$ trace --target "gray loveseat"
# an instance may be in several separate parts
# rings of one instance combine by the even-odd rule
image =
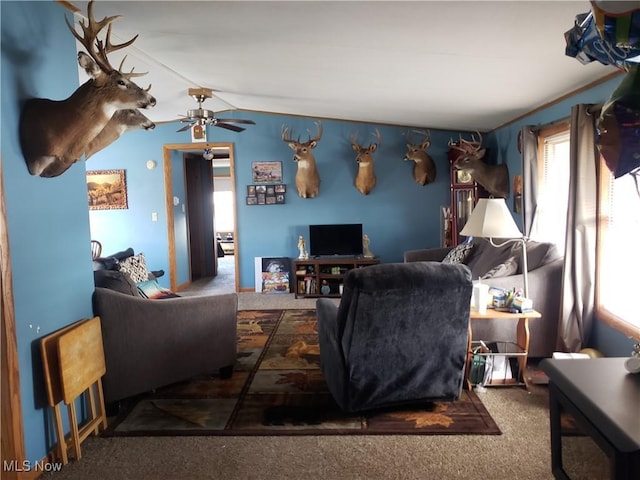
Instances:
[[[563,260],[554,244],[541,242],[527,241],[527,252],[529,295],[533,301],[534,309],[542,314],[541,319],[529,319],[530,339],[529,357],[550,357],[556,348],[558,324],[560,313],[560,298]],[[474,238],[472,247],[469,254],[462,262],[470,268],[473,280],[486,276],[483,282],[492,286],[510,289],[524,287],[521,263],[522,255],[520,242],[511,242],[501,247],[494,247],[484,238]],[[516,326],[502,320],[473,320],[473,338],[491,341],[515,341]],[[433,248],[404,252],[404,262],[435,261],[442,261],[452,248]],[[503,243],[500,239],[494,243]]]
[[[321,368],[329,389],[339,406],[346,411],[360,411],[428,400],[455,400],[461,394],[468,342],[468,327],[471,292],[471,277],[468,269],[459,265],[450,265],[433,262],[412,263],[391,263],[350,270],[344,277],[344,290],[338,307],[331,299],[320,298],[317,302],[317,313]]]
[[[105,402],[110,403],[202,374],[219,374],[223,377],[231,376],[236,357],[237,297],[236,293],[210,296],[152,299],[144,298],[138,294],[136,287],[127,274],[116,269],[99,269],[94,272],[96,286],[93,298],[94,315],[100,316],[106,364],[106,373],[103,379]]]

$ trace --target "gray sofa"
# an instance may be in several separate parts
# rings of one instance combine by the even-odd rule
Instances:
[[[105,402],[110,403],[202,374],[219,374],[225,378],[231,376],[236,359],[237,297],[236,293],[210,296],[152,299],[144,298],[138,294],[136,287],[126,273],[111,269],[99,269],[94,272],[96,286],[93,297],[94,314],[100,316],[106,365],[106,373],[102,380],[104,389]]]
[[[345,411],[361,411],[402,404],[431,400],[453,400],[459,397],[462,387],[468,342],[468,327],[471,292],[471,277],[468,269],[460,265],[450,265],[430,262],[412,264],[391,263],[350,270],[344,277],[344,290],[338,307],[331,299],[321,298],[317,300],[317,313],[321,368],[329,389],[338,405]]]
[[[560,312],[560,296],[562,281],[562,268],[563,260],[554,244],[541,242],[527,241],[527,252],[529,295],[533,301],[533,307],[542,314],[541,319],[529,319],[530,339],[529,357],[550,357],[556,349],[557,335]],[[470,268],[474,282],[480,277],[490,276],[482,281],[492,286],[510,289],[524,287],[521,263],[522,255],[520,242],[512,242],[500,247],[494,247],[485,238],[474,238],[472,247],[469,254],[462,262]],[[515,341],[515,326],[503,320],[473,320],[473,338],[491,341]],[[442,261],[452,249],[448,247],[406,251],[404,257],[405,262]],[[503,242],[497,239],[496,243]]]

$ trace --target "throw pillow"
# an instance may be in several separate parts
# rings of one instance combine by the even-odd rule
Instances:
[[[122,272],[110,270],[98,270],[94,272],[94,282],[96,287],[105,288],[138,297],[139,295],[135,282],[132,282],[128,274]]]
[[[450,250],[442,261],[442,263],[452,264],[463,263],[470,253],[473,247],[473,243],[464,243],[457,246]]]
[[[118,264],[119,270],[128,273],[134,283],[144,282],[148,280],[148,273],[145,258],[143,252],[127,258]]]
[[[169,290],[162,287],[154,280],[150,280],[148,281],[140,282],[136,284],[138,290],[142,297],[150,299],[157,299],[176,298],[180,296]]]
[[[484,279],[504,277],[516,274],[518,267],[518,262],[516,258],[512,256],[503,263],[500,264],[493,268],[482,277]]]

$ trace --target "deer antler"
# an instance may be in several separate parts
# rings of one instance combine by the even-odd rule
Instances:
[[[421,143],[425,142],[430,141],[430,132],[429,130],[423,131],[414,129],[413,132],[418,133],[424,136],[425,137],[423,141]],[[413,143],[410,138],[411,132],[413,130],[408,130],[406,134],[406,138],[408,143],[413,144]]]
[[[363,146],[359,144],[358,139],[358,134],[356,131],[355,133],[351,133],[349,138],[350,142],[354,148],[357,147],[361,147]],[[370,143],[368,147],[367,148],[374,144],[376,145],[376,147],[380,146],[381,144],[381,135],[378,129],[376,129],[372,134],[376,139],[376,143]]]
[[[450,138],[448,145],[450,149],[457,150],[465,154],[471,154],[476,152],[481,149],[482,141],[482,135],[478,130],[477,133],[480,139],[476,139],[474,133],[471,140],[465,140],[460,133],[459,137],[459,141],[455,142]]]
[[[482,140],[482,136],[478,130],[477,132],[480,140],[476,140],[474,133],[471,140],[466,140],[461,137],[460,140],[460,146],[466,151],[472,153],[479,150],[481,148]]]
[[[376,139],[376,145],[378,148],[381,144],[382,139],[381,134],[377,128],[373,134],[373,135]]]
[[[317,142],[321,139],[323,131],[322,124],[319,120],[318,122],[315,122],[316,127],[317,129],[317,133],[316,137],[312,138],[310,136],[309,141],[309,142],[313,142],[313,141]]]
[[[413,142],[411,140],[411,130],[407,130],[405,136],[407,143],[412,144]]]
[[[118,70],[121,75],[128,79],[130,79],[136,77],[140,77],[145,75],[149,72],[138,73],[134,73],[134,69],[132,66],[131,72],[127,73],[123,72],[122,69],[124,62],[125,61],[127,56],[125,55],[122,60],[119,66]],[[147,91],[149,90],[151,86],[147,89]]]
[[[289,137],[289,133],[294,131],[288,127],[283,125],[281,137],[284,142],[291,143],[296,143],[301,144],[299,135],[296,141]],[[308,130],[309,138],[306,143],[317,142],[321,139],[322,135],[322,125],[320,121],[315,122],[317,129],[317,136],[312,138],[310,133]]]
[[[82,37],[65,17],[65,21],[68,27],[74,36],[86,49],[89,54],[104,72],[111,72],[115,70],[110,64],[108,58],[108,53],[124,48],[130,45],[137,39],[138,34],[128,41],[120,44],[113,44],[110,39],[111,33],[111,22],[121,16],[119,15],[107,17],[97,22],[93,14],[93,0],[88,3],[88,25],[83,19],[79,23],[83,32]],[[106,25],[107,29],[105,43],[98,38],[98,34],[103,30]],[[125,76],[134,76],[133,72]],[[135,76],[141,75],[137,73]]]
[[[300,143],[300,137],[298,136],[297,140],[294,140],[288,136],[290,130],[288,126],[283,125],[282,130],[281,137],[284,142],[291,143]],[[292,133],[294,131],[292,130],[291,130]]]

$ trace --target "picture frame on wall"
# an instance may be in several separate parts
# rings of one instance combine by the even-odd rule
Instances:
[[[272,162],[252,162],[252,173],[253,183],[282,183],[282,162],[276,161]]]
[[[246,205],[270,205],[285,204],[286,197],[285,193],[286,189],[284,184],[275,184],[269,185],[260,184],[256,185],[247,185]]]
[[[101,210],[128,209],[128,202],[125,169],[119,169],[117,170],[94,170],[86,172],[89,210]]]

